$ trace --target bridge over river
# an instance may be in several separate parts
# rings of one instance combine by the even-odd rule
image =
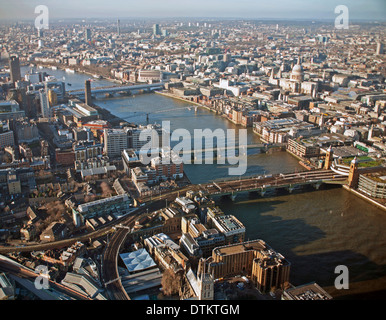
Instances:
[[[282,189],[286,190],[290,193],[305,186],[311,186],[318,190],[322,184],[339,185],[343,185],[347,184],[347,176],[337,174],[331,170],[319,169],[321,170],[314,170],[290,173],[282,173],[274,175],[269,175],[229,178],[229,179],[213,181],[205,184],[190,185],[183,188],[183,190],[174,190],[175,196],[180,195],[189,190],[202,193],[207,196],[230,196],[234,200],[238,193],[247,192],[255,192],[263,196],[267,193],[271,193],[277,190]],[[159,195],[149,195],[138,198],[140,203],[150,202],[161,199],[169,193],[165,192]]]
[[[164,88],[164,84],[162,83],[156,83],[152,84],[147,84],[131,85],[113,86],[97,87],[91,88],[91,95],[93,96],[105,94],[123,93],[127,93],[132,91],[141,90],[150,91],[162,89]],[[84,89],[81,89],[77,90],[73,90],[67,91],[67,95],[74,96],[80,98],[84,98],[85,96],[85,91]]]
[[[277,189],[287,189],[290,193],[296,189],[309,184],[317,189],[319,189],[322,184],[340,184],[342,185],[347,183],[347,177],[337,174],[330,170],[313,170],[311,171],[307,171],[292,173],[272,175],[268,175],[235,179],[228,179],[221,181],[214,181],[211,183],[200,185],[200,190],[206,195],[218,195],[222,196],[229,195],[234,199],[239,192],[259,192],[263,197],[266,192],[273,191]]]

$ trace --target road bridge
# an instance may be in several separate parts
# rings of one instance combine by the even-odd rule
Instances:
[[[143,90],[148,91],[159,90],[164,88],[164,84],[162,83],[155,83],[153,84],[145,84],[133,85],[111,86],[97,87],[91,88],[91,94],[94,96],[100,94],[126,93],[137,90]],[[71,90],[67,91],[67,95],[80,98],[84,98],[85,96],[85,91],[84,89],[80,89],[78,90]]]

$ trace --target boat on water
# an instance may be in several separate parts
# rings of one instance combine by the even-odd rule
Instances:
[[[66,67],[65,72],[71,73],[75,73],[75,70],[68,68],[67,69]]]
[[[57,67],[56,66],[52,66],[51,69],[53,70],[57,70]]]

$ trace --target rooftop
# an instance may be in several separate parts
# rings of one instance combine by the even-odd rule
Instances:
[[[146,250],[146,249],[143,248],[136,251],[125,253],[120,254],[120,256],[129,272],[133,272],[140,271],[151,268],[156,266],[155,262],[153,260],[149,254]]]
[[[229,245],[215,248],[214,251],[217,255],[229,255],[238,253],[242,252],[255,251],[259,251],[267,249],[267,247],[266,243],[262,240],[254,240],[245,242],[242,243]]]
[[[316,283],[309,283],[311,284],[307,284],[293,288],[285,290],[284,293],[285,297],[290,299],[291,300],[328,300],[332,299],[332,297]]]
[[[222,229],[221,231],[227,232],[236,230],[241,229],[245,229],[244,225],[235,217],[232,215],[219,215],[214,218],[215,223]]]

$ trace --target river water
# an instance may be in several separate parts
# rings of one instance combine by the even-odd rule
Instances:
[[[246,239],[262,239],[288,259],[291,263],[291,271],[290,282],[295,285],[301,285],[315,281],[330,293],[335,299],[359,299],[386,298],[386,213],[339,187],[322,187],[319,191],[296,192],[292,194],[273,195],[262,198],[247,193],[238,195],[234,202],[228,199],[217,199],[220,207],[225,213],[234,215],[246,226]],[[236,129],[235,125],[223,118],[203,108],[199,108],[196,112],[191,104],[152,93],[125,97],[105,98],[94,101],[97,105],[107,109],[117,116],[138,124],[146,124],[146,114],[149,113],[149,123],[161,123],[166,120],[170,121],[171,129],[184,128],[193,134],[194,129]],[[261,153],[257,150],[248,150],[248,166],[245,175],[256,175],[303,170],[296,159],[285,152]],[[215,164],[193,165],[184,165],[185,172],[193,183],[202,183],[228,177],[229,164],[221,165]],[[83,74],[71,74],[60,70],[42,69],[48,73],[73,85],[67,86],[67,90],[84,88],[84,81],[90,77]],[[335,289],[334,282],[336,277],[335,268],[339,265],[346,265],[349,271],[349,289]],[[258,137],[248,128],[248,144],[260,143]],[[108,80],[97,80],[92,82],[92,86],[112,85]],[[22,68],[23,74],[27,68]]]

